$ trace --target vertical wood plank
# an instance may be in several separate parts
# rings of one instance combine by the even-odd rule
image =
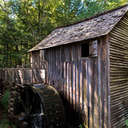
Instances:
[[[53,84],[57,83],[55,82],[56,80],[56,75],[55,77],[56,73],[56,52],[54,48],[53,53],[53,81],[54,83]]]
[[[50,62],[51,72],[50,70],[51,78],[51,85],[53,82],[52,83],[53,80],[53,53],[52,55],[53,51],[51,47],[50,52]]]
[[[93,60],[89,59],[89,68],[88,66],[89,70],[89,101],[90,99],[89,104],[89,109],[90,113],[89,111],[90,115],[90,128],[94,127],[93,126],[93,125],[92,122],[93,124],[92,119],[92,105],[93,107],[92,102],[92,94],[93,94],[92,90],[93,84],[92,86],[93,82],[92,84],[93,80],[93,74],[92,65],[92,61]]]
[[[63,63],[64,63],[62,57],[63,52],[63,48],[61,46],[60,49],[60,82],[59,82],[61,89],[61,93],[63,96],[63,88],[64,82],[64,78],[63,75],[64,77],[63,72],[64,74],[63,67],[64,66]]]
[[[107,98],[107,103],[108,101],[107,106],[107,117],[108,115],[107,120],[107,127],[111,128],[111,116],[110,103],[110,56],[109,58],[110,52],[110,48],[109,37],[107,37],[107,50],[108,48],[107,55],[108,56],[107,65],[108,65],[106,69],[108,71],[105,71],[109,74],[106,76],[107,81],[108,79],[107,88],[107,95],[108,93]]]
[[[105,66],[106,74],[106,89],[105,87],[106,91],[106,107],[105,116],[106,114],[105,119],[105,124],[106,124],[105,128],[109,128],[107,127],[111,128],[111,124],[110,119],[111,121],[110,112],[110,56],[109,58],[110,52],[110,48],[109,35],[107,35],[106,38],[106,51],[107,49],[106,54],[106,68]]]
[[[61,72],[62,84],[62,92],[64,96],[64,80],[65,82],[64,73],[65,72],[64,69],[65,65],[64,58],[64,54],[63,56],[64,52],[64,48],[62,46],[61,49],[61,56],[60,54],[61,58]]]
[[[71,62],[69,62],[69,66],[68,75],[68,88],[69,98],[69,102],[70,104],[72,100],[71,95]]]
[[[56,49],[56,70],[55,74],[56,72],[55,79],[56,80],[55,83],[56,86],[54,87],[58,88],[58,75],[59,77],[58,72],[59,74],[58,69],[58,56],[59,54],[57,46]]]
[[[98,97],[99,99],[98,94],[98,67],[97,69],[98,65],[98,61],[96,57],[95,61],[94,72],[94,80],[95,86],[94,84],[95,88],[94,95],[95,99],[94,103],[95,101],[94,105],[95,103],[94,114],[94,127],[96,127],[94,128],[99,127],[99,120],[98,115],[99,117],[98,108],[99,104],[98,103]]]
[[[82,69],[83,71],[82,66],[82,61],[80,61],[80,111],[82,114],[82,101],[83,89],[82,91],[83,87],[81,86],[83,86],[82,81],[83,78],[82,73]]]
[[[61,94],[62,91],[62,83],[61,70],[61,47],[58,47],[58,62],[57,66],[58,70],[58,89]]]
[[[74,89],[73,84],[73,61],[71,64],[71,103],[73,109],[73,87]]]
[[[79,75],[77,74],[79,74],[78,65],[76,62],[76,110],[78,113],[79,101],[79,97],[78,92],[79,88],[77,87],[79,87],[78,78]]]
[[[73,89],[72,87],[73,91],[73,107],[75,111],[75,102],[76,98],[75,100],[76,97],[75,90],[75,73],[76,75],[75,71],[76,73],[75,68],[75,63],[73,63],[73,76],[72,83]]]
[[[68,102],[70,100],[69,97],[70,99],[69,95],[69,91],[70,93],[69,88],[69,62],[67,62],[67,98]]]
[[[75,111],[77,111],[77,65],[75,61]]]
[[[90,84],[89,71],[89,62],[87,58],[86,70],[87,70],[86,74],[87,78],[87,105],[88,115],[87,113],[88,117],[88,128],[92,128],[90,126]]]
[[[103,37],[101,41],[102,45],[102,49],[101,47],[102,51],[101,55],[102,59],[101,65],[102,63],[101,68],[102,66],[102,74],[101,72],[102,76],[101,74],[102,78],[101,76],[102,82],[102,127],[104,128],[105,126],[106,114],[105,116],[106,107],[106,103],[107,105],[106,100],[107,95],[106,97],[106,95],[107,91],[106,93],[106,88],[107,84],[105,83],[107,83],[106,76],[106,70],[105,70],[107,65],[106,64],[106,58],[107,60],[106,56],[107,58],[106,54],[107,52],[106,45],[106,41]]]
[[[66,97],[66,90],[67,82],[66,84],[67,80],[67,65],[65,61],[64,63],[64,88],[63,86],[64,93],[64,97]]]
[[[50,58],[49,56],[49,52],[47,52],[47,56],[48,66],[48,84],[50,84],[50,66],[49,62]]]
[[[81,112],[79,111],[80,109],[80,62],[78,60],[77,65],[77,91],[76,89],[77,93],[77,112]]]
[[[82,84],[82,91],[83,89],[82,94],[82,102],[83,100],[82,105],[82,110],[83,108],[82,112],[83,110],[83,114],[84,118],[83,116],[84,119],[83,119],[86,124],[87,127],[88,125],[88,111],[87,98],[87,75],[86,77],[87,68],[86,70],[87,65],[86,67],[87,62],[85,61],[86,60],[82,61],[82,77],[83,75]]]
[[[92,118],[92,128],[94,128],[94,115],[95,103],[94,105],[95,99],[94,94],[95,90],[95,86],[94,79],[95,79],[94,74],[95,76],[94,68],[97,68],[95,67],[94,66],[95,62],[95,58],[93,58],[93,60],[91,62],[91,71],[92,69],[91,77],[92,81],[91,84],[92,82],[91,87],[92,85],[91,90],[92,94],[91,97],[91,101],[92,107],[91,108],[91,112],[92,116],[91,114]]]
[[[51,66],[50,59],[51,61],[50,52],[50,48],[48,54],[48,60],[49,58],[48,62],[49,66],[49,84],[51,84],[51,72],[50,74],[51,70]]]
[[[101,66],[101,44],[102,46],[101,42],[99,42],[98,47],[98,105],[99,103],[98,110],[99,108],[98,112],[99,110],[99,116],[98,114],[99,120],[99,128],[101,128],[102,124],[102,116],[101,111],[102,113],[102,108],[101,95],[101,71],[102,73]]]

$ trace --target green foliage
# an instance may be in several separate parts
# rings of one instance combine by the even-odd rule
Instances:
[[[85,124],[81,124],[80,123],[79,128],[88,128],[88,126],[84,123]]]
[[[1,103],[5,110],[7,111],[8,107],[8,101],[10,93],[8,90],[7,90],[4,95],[1,101]]]
[[[125,123],[126,127],[128,127],[128,120],[126,120]]]
[[[1,120],[0,121],[0,128],[10,128],[11,125],[11,128],[16,128],[16,126],[10,123],[8,119],[6,118]]]
[[[79,125],[79,128],[83,128],[83,126],[81,125]]]
[[[29,60],[28,54],[27,51],[38,43],[43,39],[55,28],[59,26],[61,26],[73,23],[102,12],[106,10],[109,10],[118,6],[126,4],[128,0],[0,0],[0,67],[16,67],[16,65],[23,65],[28,64]]]
[[[1,111],[2,113],[2,119],[0,121],[0,128],[9,128],[11,125],[11,128],[16,128],[16,126],[11,123],[8,119],[7,113],[8,107],[8,101],[10,94],[11,93],[7,90],[6,90],[3,97],[2,96],[2,101],[1,99],[0,103],[3,107],[2,106],[3,110]]]
[[[0,121],[0,128],[9,128],[9,121],[6,119],[4,119]]]

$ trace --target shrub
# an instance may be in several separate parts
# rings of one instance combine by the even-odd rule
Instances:
[[[11,93],[7,90],[6,90],[4,95],[1,101],[1,103],[5,110],[7,111],[8,107],[8,101],[10,94]]]
[[[8,119],[4,119],[0,121],[0,128],[16,128],[16,126],[14,126],[14,125],[10,123]]]
[[[6,119],[2,119],[4,120],[1,120],[0,124],[0,128],[9,128],[9,121]]]
[[[126,120],[125,123],[126,127],[128,128],[128,120]]]

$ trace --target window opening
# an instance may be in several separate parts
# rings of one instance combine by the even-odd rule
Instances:
[[[82,44],[81,47],[81,57],[88,57],[89,55],[89,43],[84,43],[86,44]]]

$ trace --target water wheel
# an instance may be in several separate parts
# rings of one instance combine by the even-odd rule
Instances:
[[[16,89],[13,88],[13,91],[11,92],[13,95],[10,100],[11,101],[9,104],[9,111],[11,119],[14,117],[13,119],[19,128],[42,128],[63,128],[64,126],[64,108],[60,97],[56,89],[51,86],[40,85],[42,86],[37,85],[33,86],[25,85],[24,86],[20,86],[20,88]],[[13,101],[12,99],[13,96]],[[21,125],[18,125],[19,124]]]

